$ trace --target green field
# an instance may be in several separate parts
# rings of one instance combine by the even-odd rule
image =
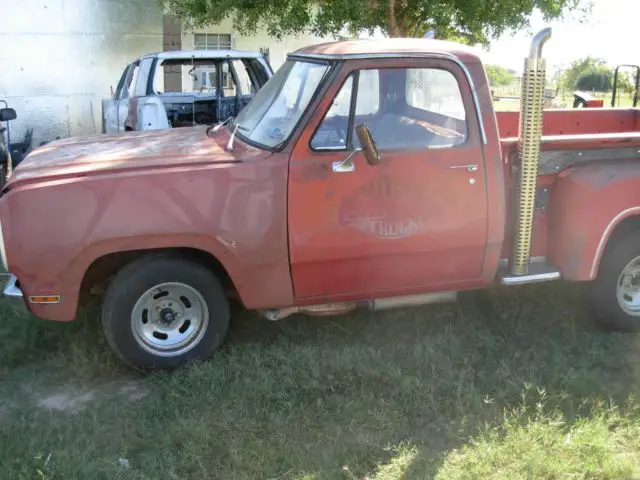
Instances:
[[[518,111],[520,107],[518,99],[509,98],[494,101],[494,109],[497,111]],[[573,102],[573,97],[571,92],[560,92],[554,100],[555,108],[572,108]],[[495,97],[506,96],[512,97],[521,95],[518,86],[512,85],[508,87],[494,89],[494,93]],[[626,108],[632,107],[633,101],[633,96],[623,93],[617,97],[616,104],[617,107]],[[611,93],[594,92],[593,97],[604,99],[604,107],[610,108],[612,95]]]
[[[351,479],[597,479],[640,478],[640,338],[634,335],[602,334],[593,329],[583,310],[579,286],[545,285],[512,290],[500,289],[465,294],[458,304],[380,313],[361,312],[338,318],[293,317],[275,324],[239,311],[226,344],[213,361],[169,373],[140,377],[121,367],[105,344],[95,312],[67,325],[12,315],[4,304],[0,305],[2,344],[0,351],[0,470],[2,479]]]

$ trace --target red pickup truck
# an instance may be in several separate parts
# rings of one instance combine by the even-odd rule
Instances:
[[[3,264],[11,275],[4,292],[41,319],[72,321],[85,293],[97,284],[106,284],[101,317],[110,345],[123,360],[138,369],[173,368],[188,360],[209,358],[225,338],[230,319],[228,303],[231,296],[274,321],[296,312],[321,315],[342,313],[358,307],[380,309],[455,300],[457,292],[499,284],[514,285],[560,279],[590,282],[589,300],[599,324],[611,330],[640,330],[640,115],[637,109],[564,109],[542,111],[545,70],[541,50],[550,30],[535,35],[524,69],[521,113],[494,113],[483,65],[473,50],[453,43],[421,39],[356,40],[316,45],[295,51],[244,110],[224,125],[57,140],[33,151],[13,173],[0,195],[0,241]]]

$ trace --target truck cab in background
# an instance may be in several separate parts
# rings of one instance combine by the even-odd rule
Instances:
[[[262,53],[230,50],[198,50],[194,51],[172,51],[146,55],[131,62],[125,69],[111,98],[103,100],[103,133],[149,130],[212,124],[236,115],[252,99],[255,94],[269,79],[273,73],[267,60]]]

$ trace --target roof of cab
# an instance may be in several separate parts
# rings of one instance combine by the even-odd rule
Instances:
[[[169,51],[152,53],[144,55],[139,59],[146,58],[173,59],[189,59],[193,58],[198,59],[250,58],[262,58],[263,54],[259,52],[223,49],[219,50],[201,50],[183,51]]]
[[[387,38],[383,39],[363,39],[340,41],[311,45],[295,51],[292,55],[339,60],[357,57],[386,57],[391,56],[440,54],[451,55],[467,63],[473,63],[480,62],[479,54],[477,49],[457,43],[441,40],[410,38]]]

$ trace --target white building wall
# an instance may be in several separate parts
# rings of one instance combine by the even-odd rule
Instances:
[[[163,18],[158,2],[149,0],[0,0],[0,99],[5,99],[18,112],[18,119],[11,124],[13,141],[20,141],[26,128],[34,128],[34,145],[57,136],[64,137],[100,133],[102,126],[101,99],[109,96],[109,86],[115,87],[127,63],[142,54],[162,50]]]
[[[268,36],[266,30],[259,30],[255,35],[249,36],[243,36],[234,30],[231,19],[227,19],[220,24],[204,27],[195,28],[191,30],[187,28],[183,28],[182,40],[182,48],[185,50],[190,50],[194,48],[194,34],[216,33],[219,34],[231,34],[233,48],[239,50],[256,51],[262,48],[269,48],[270,58],[270,62],[274,71],[278,69],[286,60],[286,55],[304,46],[331,41],[331,38],[324,38],[310,34],[306,34],[298,36],[290,36],[279,41]]]

